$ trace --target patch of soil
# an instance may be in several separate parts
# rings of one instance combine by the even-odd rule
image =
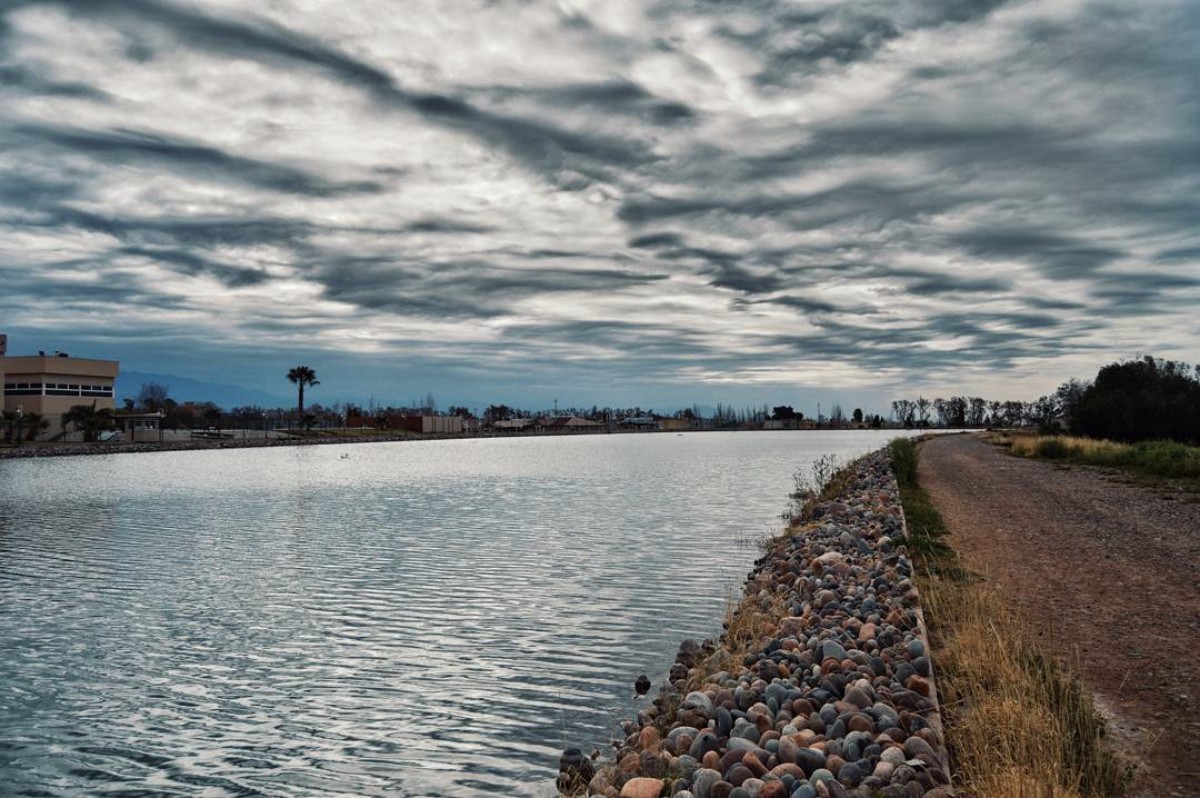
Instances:
[[[952,544],[969,567],[984,575],[1046,642],[1046,647],[1076,669],[1110,719],[1110,734],[1119,752],[1140,766],[1135,795],[1144,796],[1200,796],[1200,668],[1196,665],[1200,640],[1200,507],[1186,495],[1151,487],[1120,472],[1082,467],[1062,468],[1050,463],[1012,457],[974,435],[937,437],[923,445],[918,478],[947,522]]]

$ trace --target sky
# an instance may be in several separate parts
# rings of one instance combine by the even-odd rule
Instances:
[[[290,393],[285,371],[305,363],[322,379],[311,400],[358,398],[405,402],[432,392],[441,404],[685,406],[695,403],[842,403],[885,412],[892,397],[962,393],[1027,400],[1113,360],[1143,353],[1200,360],[1200,8],[1193,2],[941,0],[490,0],[207,0],[0,1],[0,323],[12,354],[55,349],[120,360],[124,368]]]

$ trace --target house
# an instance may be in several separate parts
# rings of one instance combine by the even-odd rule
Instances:
[[[686,418],[665,418],[659,420],[659,425],[662,430],[667,431],[680,431],[690,429],[692,425],[690,419]]]
[[[98,409],[114,410],[114,384],[120,368],[117,361],[91,359],[70,357],[66,352],[57,352],[51,356],[41,353],[31,356],[6,356],[6,338],[0,335],[0,383],[3,387],[3,409],[24,414],[37,413],[49,421],[51,431],[61,428],[61,417],[75,405],[93,405]]]
[[[500,432],[520,432],[529,428],[535,424],[535,420],[529,419],[518,418],[516,419],[508,419],[493,421],[489,426],[494,430]]]
[[[463,419],[459,416],[440,416],[423,415],[402,417],[399,421],[399,428],[412,432],[427,434],[461,434],[463,430]]]
[[[644,416],[640,417],[632,417],[621,420],[620,426],[626,429],[647,430],[654,430],[659,428],[659,420],[649,416]]]
[[[123,440],[138,442],[161,442],[163,438],[162,424],[164,415],[163,411],[147,412],[125,411],[117,411],[113,417],[113,423],[120,432]]]
[[[548,432],[565,433],[596,432],[605,429],[605,425],[601,422],[591,420],[572,415],[568,416],[544,417],[537,420],[537,428]]]

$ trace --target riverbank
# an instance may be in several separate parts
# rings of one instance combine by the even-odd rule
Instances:
[[[368,437],[358,436],[243,438],[193,439],[183,441],[98,443],[36,443],[14,448],[0,448],[0,460],[51,457],[67,457],[173,451],[214,450],[333,444],[394,442],[407,440],[433,439],[440,436],[429,435],[420,437],[397,435]]]
[[[627,727],[615,761],[594,772],[592,763],[571,749],[564,754],[558,787],[566,793],[645,798],[673,795],[683,798],[839,798],[843,796],[950,796],[950,779],[927,640],[907,548],[898,488],[885,450],[861,458],[836,475],[817,498],[807,502],[785,534],[765,544],[766,552],[747,579],[743,600],[731,611],[720,641],[685,641],[658,698]]]

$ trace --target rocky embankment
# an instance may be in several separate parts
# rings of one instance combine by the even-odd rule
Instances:
[[[862,798],[943,797],[952,795],[924,627],[907,550],[898,490],[885,450],[865,457],[849,466],[835,498],[811,505],[782,538],[776,539],[748,577],[744,597],[719,641],[684,641],[668,679],[653,704],[625,725],[626,736],[613,761],[598,768],[575,749],[563,753],[558,788],[565,793],[627,798]]]

